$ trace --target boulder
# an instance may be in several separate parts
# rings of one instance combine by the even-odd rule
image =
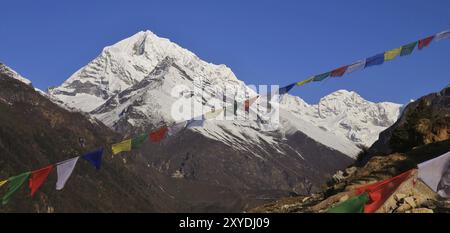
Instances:
[[[405,197],[406,199],[406,195],[401,193],[398,193],[394,195],[395,200],[399,202],[403,200]]]
[[[412,209],[411,205],[407,204],[409,203],[405,203],[401,205],[396,209],[397,214],[398,213],[403,213],[407,211]]]
[[[414,213],[433,213],[435,212],[431,209],[425,208],[415,208],[417,209],[412,209],[411,212]]]
[[[413,208],[416,208],[417,206],[417,205],[413,197],[411,196],[409,197],[404,198],[404,202],[408,204]]]

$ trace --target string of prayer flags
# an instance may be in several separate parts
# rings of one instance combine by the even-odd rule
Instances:
[[[413,42],[405,45],[401,47],[400,57],[401,56],[405,56],[410,55],[413,51],[417,44],[417,40],[416,42]]]
[[[445,153],[445,154],[435,158],[431,160],[426,161],[418,165],[418,177],[428,186],[434,191],[444,198],[450,198],[450,152]]]
[[[326,213],[364,213],[364,205],[370,201],[369,194],[366,192],[362,193],[362,194],[352,197],[345,201],[340,203],[333,207],[327,210]]]
[[[418,49],[420,50],[428,46],[432,41],[434,37],[434,35],[432,36],[430,36],[426,38],[422,39],[418,41]]]
[[[132,147],[132,139],[129,139],[112,145],[112,154],[115,155],[121,152],[130,151],[131,151]]]
[[[28,178],[30,176],[31,172],[26,172],[19,175],[11,177],[8,180],[8,185],[9,185],[8,189],[6,193],[3,197],[2,200],[2,204],[5,205],[8,203],[12,196],[23,184]]]
[[[76,158],[69,159],[57,164],[57,175],[56,190],[61,190],[64,188],[65,184],[71,175],[79,158],[80,157],[74,157]]]
[[[2,180],[4,181],[0,181],[0,187],[1,187],[5,184],[6,184],[8,180]]]
[[[298,86],[301,86],[307,83],[313,82],[322,81],[328,77],[340,77],[353,72],[369,67],[383,64],[385,61],[389,61],[394,59],[398,56],[407,56],[411,54],[414,50],[416,46],[420,50],[430,45],[433,40],[437,41],[445,39],[450,37],[450,30],[444,31],[417,41],[401,46],[402,47],[392,49],[368,58],[359,60],[349,65],[346,65],[339,68],[335,69],[330,72],[325,73],[313,76],[305,80],[299,81],[295,84]]]
[[[50,165],[45,167],[31,172],[31,176],[29,180],[29,187],[31,191],[31,196],[35,196],[34,195],[36,192],[45,181],[48,177],[48,176],[53,169],[54,165]]]
[[[396,48],[385,52],[384,55],[384,60],[387,61],[393,60],[395,58],[400,55],[401,49],[401,47],[397,48]]]
[[[97,150],[90,152],[89,152],[83,155],[82,157],[89,162],[98,170],[101,168],[101,164],[103,151],[103,148]]]
[[[403,182],[409,178],[413,170],[408,171],[403,173],[397,176],[372,184],[357,188],[357,194],[360,194],[366,192],[369,194],[370,202],[364,206],[364,213],[371,213],[375,212],[378,208],[382,206],[387,199],[392,195]]]
[[[164,126],[154,131],[149,134],[150,141],[154,142],[158,142],[162,140],[165,136],[168,130],[169,129],[165,126]]]

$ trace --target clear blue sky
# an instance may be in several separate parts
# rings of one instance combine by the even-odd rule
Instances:
[[[219,1],[202,0],[126,1],[45,1],[31,1],[15,0],[1,2],[0,27],[0,60],[31,80],[35,86],[45,90],[48,86],[59,85],[73,73],[98,55],[104,47],[132,35],[138,31],[148,29],[160,36],[165,37],[192,51],[206,61],[228,65],[240,79],[249,84],[276,84],[285,85],[308,77],[387,50],[443,30],[450,29],[450,0],[421,1],[417,0],[393,0],[297,1],[260,1],[223,0]],[[401,103],[428,93],[440,90],[448,84],[450,79],[450,39],[432,44],[429,48],[405,57],[340,78],[294,88],[292,93],[300,96],[309,102],[317,102],[322,96],[339,89],[354,90],[370,101],[391,101]]]

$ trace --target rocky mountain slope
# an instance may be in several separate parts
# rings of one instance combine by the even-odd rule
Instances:
[[[249,212],[322,212],[334,205],[348,199],[355,188],[361,185],[383,180],[415,167],[420,163],[431,159],[450,151],[449,127],[450,121],[450,86],[446,86],[442,91],[425,96],[409,104],[396,123],[381,133],[380,137],[368,151],[361,153],[359,159],[351,166],[341,172],[337,172],[322,191],[310,196],[296,197],[281,199],[273,203],[249,210]],[[417,213],[450,212],[450,201],[439,197],[419,179],[415,176],[402,184],[393,196],[388,199],[378,212],[406,212]]]
[[[72,113],[60,108],[34,90],[29,81],[23,82],[23,78],[16,79],[19,75],[3,65],[0,71],[0,173],[1,180],[25,171],[39,168],[49,164],[67,159],[96,148],[102,146],[118,138],[118,135],[96,120],[89,120],[80,113]],[[63,191],[57,192],[54,186],[56,178],[54,173],[50,176],[49,180],[32,200],[24,188],[15,194],[9,205],[0,207],[0,212],[68,212],[75,211],[98,212],[150,210],[155,207],[146,199],[146,188],[138,188],[139,178],[125,169],[118,169],[119,163],[106,158],[102,172],[97,172],[81,160],[72,177]],[[85,145],[79,144],[79,138],[87,139]],[[130,195],[124,187],[134,191],[136,195]],[[124,185],[122,180],[130,180]],[[2,188],[0,192],[3,194],[5,189]]]
[[[0,212],[201,212],[237,212],[248,206],[254,206],[268,201],[249,189],[238,190],[211,182],[207,182],[197,179],[182,179],[164,174],[139,153],[111,157],[110,144],[121,140],[122,136],[114,132],[97,120],[81,113],[68,111],[56,104],[35,90],[31,85],[18,80],[11,72],[0,72],[0,180],[23,172],[40,168],[44,166],[83,154],[99,147],[105,148],[101,170],[97,171],[85,161],[80,160],[64,189],[60,191],[55,190],[56,172],[52,173],[33,199],[29,197],[29,190],[26,183],[15,195],[8,205],[0,206]],[[265,189],[265,193],[276,197],[289,194],[285,191]],[[2,186],[0,197],[6,191]],[[176,148],[173,143],[167,148]],[[80,143],[80,138],[84,139],[84,143]]]

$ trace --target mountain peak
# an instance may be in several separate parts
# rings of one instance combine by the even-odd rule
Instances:
[[[340,89],[327,95],[323,97],[322,97],[320,101],[331,100],[335,99],[340,100],[344,100],[344,99],[356,101],[360,100],[364,100],[359,94],[353,91],[349,91],[344,89]]]
[[[3,73],[10,77],[14,78],[28,85],[31,85],[31,81],[25,78],[15,71],[9,67],[2,63],[0,63],[0,73]]]
[[[213,84],[228,83],[240,85],[242,82],[238,80],[230,68],[224,65],[217,65],[203,61],[193,53],[185,49],[165,38],[160,38],[152,32],[147,30],[139,32],[110,46],[105,47],[100,55],[88,64],[75,73],[59,87],[49,90],[49,94],[67,104],[68,107],[78,109],[87,112],[91,111],[96,108],[115,95],[139,83],[146,77],[165,59],[170,58],[187,73],[196,74],[193,78],[204,79]]]

